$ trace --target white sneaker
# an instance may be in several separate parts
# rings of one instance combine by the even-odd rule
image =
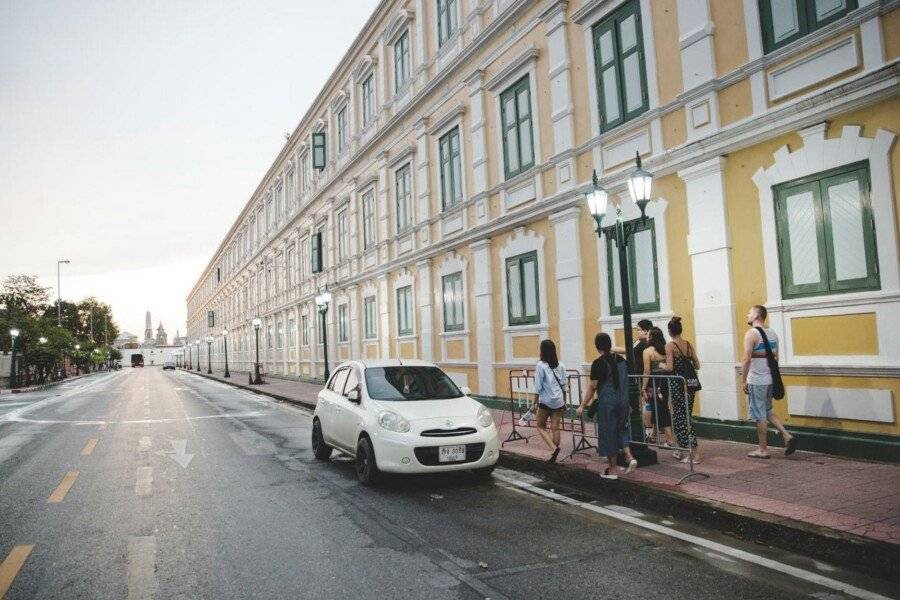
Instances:
[[[630,460],[624,472],[625,476],[634,472],[638,466],[638,463],[636,459],[631,459],[633,460]]]
[[[614,473],[609,473],[609,469],[607,467],[600,475],[601,478],[606,479],[612,480],[616,480],[618,479],[618,475]]]

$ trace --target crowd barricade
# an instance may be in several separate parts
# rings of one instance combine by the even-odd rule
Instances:
[[[646,403],[653,404],[655,409],[652,411],[656,435],[654,440],[649,439],[643,426],[637,436],[632,430],[631,435],[631,443],[654,447],[659,451],[681,452],[687,460],[689,471],[675,485],[679,485],[692,478],[710,478],[708,474],[700,472],[695,469],[694,456],[694,449],[689,441],[686,447],[680,446],[675,429],[675,407],[671,401],[674,393],[681,392],[685,400],[681,409],[688,432],[692,431],[690,404],[687,400],[688,396],[687,384],[683,376],[664,374],[652,374],[646,377],[642,375],[629,375],[629,384],[635,386],[639,393],[639,408],[642,412]],[[662,439],[663,435],[660,426],[660,417],[664,410],[668,410],[668,414],[672,417],[671,421],[673,445],[667,445]],[[640,393],[646,379],[649,398],[645,399]]]
[[[501,445],[511,442],[523,440],[528,444],[528,439],[537,434],[524,435],[520,430],[528,428],[536,428],[534,415],[529,412],[536,403],[536,393],[534,387],[535,369],[517,369],[509,371],[510,397],[510,413],[512,421],[512,429]],[[570,458],[576,454],[588,454],[588,450],[597,446],[590,439],[596,440],[596,432],[590,433],[582,416],[574,414],[582,396],[582,374],[576,370],[567,370],[565,385],[566,406],[560,425],[561,431],[572,433],[573,439],[573,451],[565,458]],[[530,420],[526,415],[532,415]]]

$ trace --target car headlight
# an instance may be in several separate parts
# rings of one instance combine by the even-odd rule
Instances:
[[[378,417],[378,421],[381,427],[390,431],[401,433],[405,433],[410,431],[410,423],[403,417],[391,411],[382,411]]]
[[[482,405],[478,410],[476,417],[479,424],[483,427],[489,427],[494,423],[492,413],[486,406]]]

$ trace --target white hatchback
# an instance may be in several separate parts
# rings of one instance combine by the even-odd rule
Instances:
[[[469,396],[468,388],[460,389],[445,372],[432,363],[416,360],[394,359],[373,361],[349,361],[338,366],[319,395],[313,419],[312,446],[316,459],[327,460],[335,448],[354,457],[359,480],[365,484],[373,484],[382,472],[415,474],[446,471],[471,470],[488,477],[499,457],[498,432],[489,409]]]

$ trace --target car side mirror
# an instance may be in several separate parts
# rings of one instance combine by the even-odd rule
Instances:
[[[360,403],[360,399],[359,388],[355,388],[348,391],[346,396],[349,401],[356,403]]]
[[[471,395],[471,390],[470,388],[466,386],[462,386],[460,389],[460,390],[463,394],[467,396]]]

